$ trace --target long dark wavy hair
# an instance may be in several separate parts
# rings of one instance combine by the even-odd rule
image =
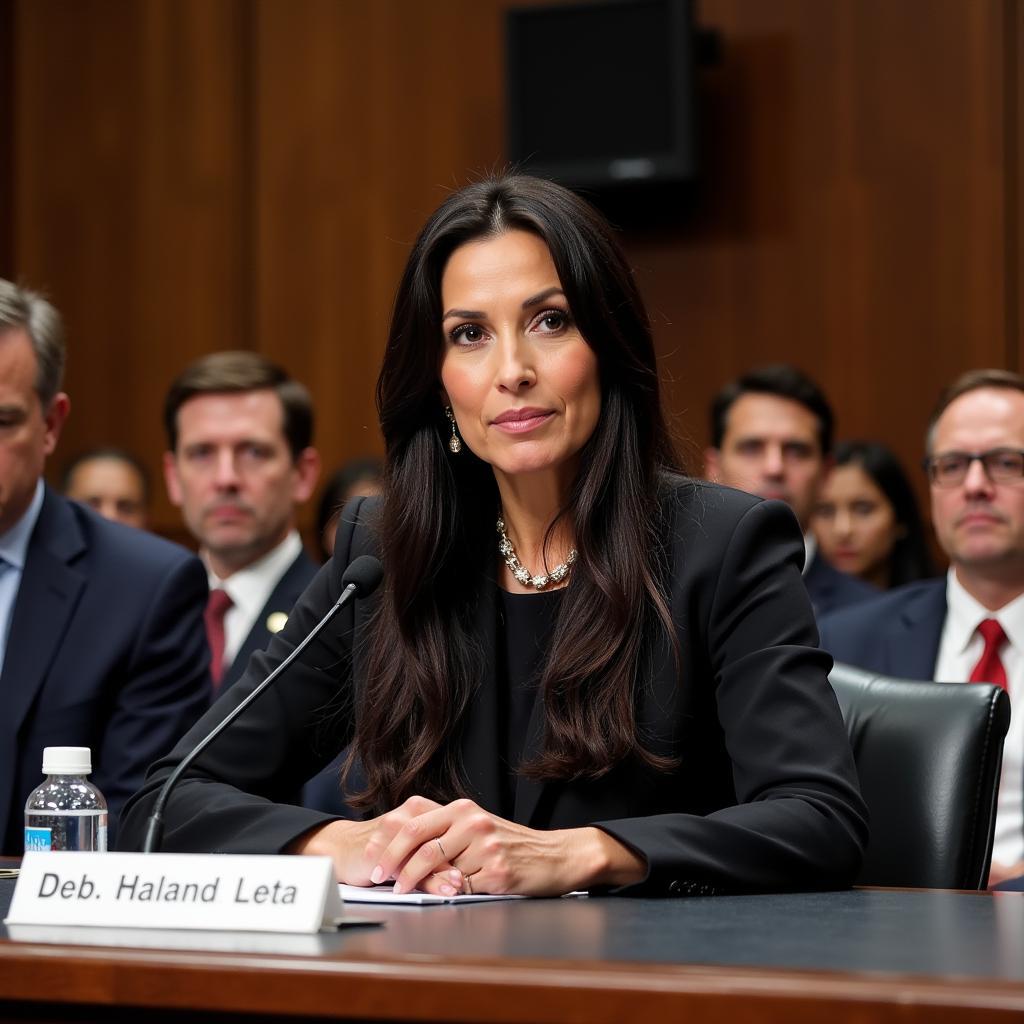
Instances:
[[[546,714],[542,752],[518,771],[538,779],[598,778],[625,757],[638,757],[659,768],[671,763],[645,750],[635,722],[635,695],[646,646],[658,630],[672,628],[660,570],[664,543],[660,523],[659,482],[678,465],[662,414],[655,354],[648,319],[632,273],[604,218],[572,192],[548,181],[522,176],[506,176],[477,182],[451,195],[428,221],[415,243],[398,288],[376,398],[386,449],[384,497],[377,522],[385,571],[383,594],[367,637],[366,690],[361,696],[349,765],[360,762],[367,785],[351,802],[380,811],[415,793],[445,801],[466,793],[459,756],[460,727],[489,652],[481,650],[474,624],[483,591],[496,581],[498,490],[491,468],[465,447],[459,455],[450,454],[439,376],[444,347],[440,284],[449,255],[462,244],[514,230],[528,231],[546,242],[575,323],[598,358],[602,398],[599,422],[580,453],[580,469],[557,519],[569,522],[579,556],[564,595],[540,685]]]
[[[918,505],[913,489],[897,457],[883,444],[872,441],[848,441],[837,444],[835,452],[835,466],[858,465],[882,492],[892,507],[895,520],[903,529],[902,535],[897,538],[889,556],[889,588],[935,576],[935,568],[929,553]]]

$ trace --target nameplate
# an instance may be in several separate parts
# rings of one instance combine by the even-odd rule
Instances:
[[[342,906],[329,857],[55,852],[26,853],[5,924],[12,924],[311,933],[340,924]]]

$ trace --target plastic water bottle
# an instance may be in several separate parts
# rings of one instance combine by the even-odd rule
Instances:
[[[91,769],[91,752],[89,747],[45,747],[42,770],[46,778],[29,796],[25,809],[25,852],[48,851],[79,851],[102,852],[107,849],[107,805],[102,793],[87,779]]]

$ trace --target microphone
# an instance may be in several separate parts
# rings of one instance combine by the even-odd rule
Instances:
[[[342,579],[343,589],[341,595],[324,616],[286,658],[264,679],[185,756],[166,780],[160,791],[149,819],[142,853],[151,853],[158,849],[163,836],[163,812],[170,794],[182,775],[198,756],[276,680],[331,620],[340,609],[354,597],[366,598],[378,587],[383,575],[383,568],[379,559],[367,554],[356,558],[346,569]]]

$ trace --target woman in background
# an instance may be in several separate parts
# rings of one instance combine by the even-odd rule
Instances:
[[[383,464],[379,458],[371,456],[350,459],[339,467],[332,475],[322,490],[318,506],[316,525],[322,561],[326,562],[333,553],[339,517],[345,504],[350,498],[360,496],[373,496],[380,493],[382,488]]]
[[[137,846],[161,782],[197,740],[296,646],[339,596],[344,568],[359,554],[380,555],[385,580],[373,597],[348,604],[263,697],[194,763],[166,807],[165,850],[311,854],[331,857],[339,881],[365,886],[394,878],[397,890],[554,895],[580,889],[683,895],[846,886],[856,877],[866,836],[865,816],[848,743],[799,571],[806,545],[788,506],[680,476],[662,413],[653,340],[635,281],[606,221],[572,192],[539,178],[510,177],[478,182],[448,197],[415,242],[398,290],[377,396],[386,453],[384,496],[346,504],[333,561],[314,580],[265,654],[152,773],[122,820],[122,843]],[[369,816],[353,822],[285,803],[288,796],[346,746],[360,787],[348,797]]]
[[[867,440],[838,443],[835,450],[835,463],[825,482],[812,521],[812,526],[823,555],[836,568],[859,577],[883,590],[934,575],[918,507],[911,485],[894,454],[882,444]]]

